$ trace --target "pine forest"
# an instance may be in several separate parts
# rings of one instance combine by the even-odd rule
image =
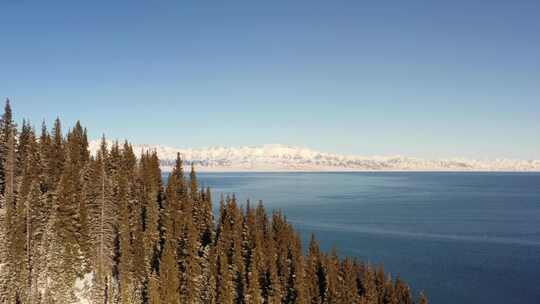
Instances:
[[[138,158],[129,142],[116,142],[109,146],[104,136],[99,151],[93,154],[89,153],[87,131],[78,121],[70,130],[63,130],[58,118],[50,129],[43,123],[38,131],[29,121],[22,121],[20,129],[14,121],[8,99],[0,123],[0,303],[58,304],[71,303],[129,304],[134,303],[164,304],[175,303],[263,304],[291,303],[304,304],[360,303],[365,304],[399,304],[428,303],[424,294],[414,295],[404,281],[385,272],[383,266],[374,266],[354,258],[340,257],[337,251],[323,252],[314,236],[304,248],[300,236],[280,211],[266,211],[262,203],[238,202],[234,195],[219,198],[219,208],[213,209],[210,189],[200,187],[193,165],[184,173],[184,166],[190,166],[178,156],[173,170],[163,179],[157,152],[146,151]]]

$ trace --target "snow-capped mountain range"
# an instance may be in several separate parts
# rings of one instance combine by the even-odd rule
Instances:
[[[133,145],[134,150],[138,157],[142,151],[156,151],[161,161],[162,170],[170,171],[175,161],[178,152],[186,164],[194,163],[199,171],[540,171],[540,160],[495,159],[487,160],[479,160],[459,158],[433,160],[402,156],[359,156],[343,155],[320,152],[307,148],[275,144],[268,145],[236,147],[213,147],[198,149],[182,149],[158,145]],[[100,145],[99,141],[91,141],[90,149],[93,154],[98,150]]]

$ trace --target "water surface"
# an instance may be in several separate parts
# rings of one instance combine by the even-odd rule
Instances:
[[[235,193],[240,201],[262,199],[268,209],[282,208],[288,218],[301,233],[306,241],[310,233],[315,232],[325,250],[335,245],[341,254],[355,256],[372,263],[384,263],[385,269],[393,274],[398,273],[414,287],[415,291],[424,290],[432,303],[540,303],[540,174],[536,173],[200,173],[201,184],[212,187],[216,207],[220,194]]]

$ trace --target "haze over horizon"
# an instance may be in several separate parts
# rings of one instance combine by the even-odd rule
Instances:
[[[5,1],[0,4],[0,98],[10,98],[17,123],[26,117],[38,127],[44,118],[49,125],[59,115],[67,128],[79,119],[89,129],[91,138],[98,138],[103,132],[111,139],[126,139],[139,144],[156,144],[184,148],[252,146],[273,143],[305,147],[324,152],[352,155],[400,155],[433,159],[454,157],[540,159],[540,22],[540,4],[536,1],[454,1],[450,3],[430,3],[422,1],[367,3],[351,1],[310,1],[259,3],[244,1],[209,5],[193,2],[132,3],[128,1],[75,3],[67,1],[40,3],[29,1]]]

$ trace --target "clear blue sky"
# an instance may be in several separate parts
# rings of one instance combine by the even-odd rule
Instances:
[[[38,1],[0,0],[0,98],[11,98],[17,119],[30,118],[38,127],[43,118],[50,123],[58,114],[68,126],[79,118],[95,138],[104,131],[111,138],[126,138],[137,143],[156,143],[182,147],[199,147],[215,145],[251,145],[277,143],[306,146],[328,152],[370,155],[398,154],[425,157],[445,156],[540,158],[540,2],[533,1],[214,1],[136,1]]]

